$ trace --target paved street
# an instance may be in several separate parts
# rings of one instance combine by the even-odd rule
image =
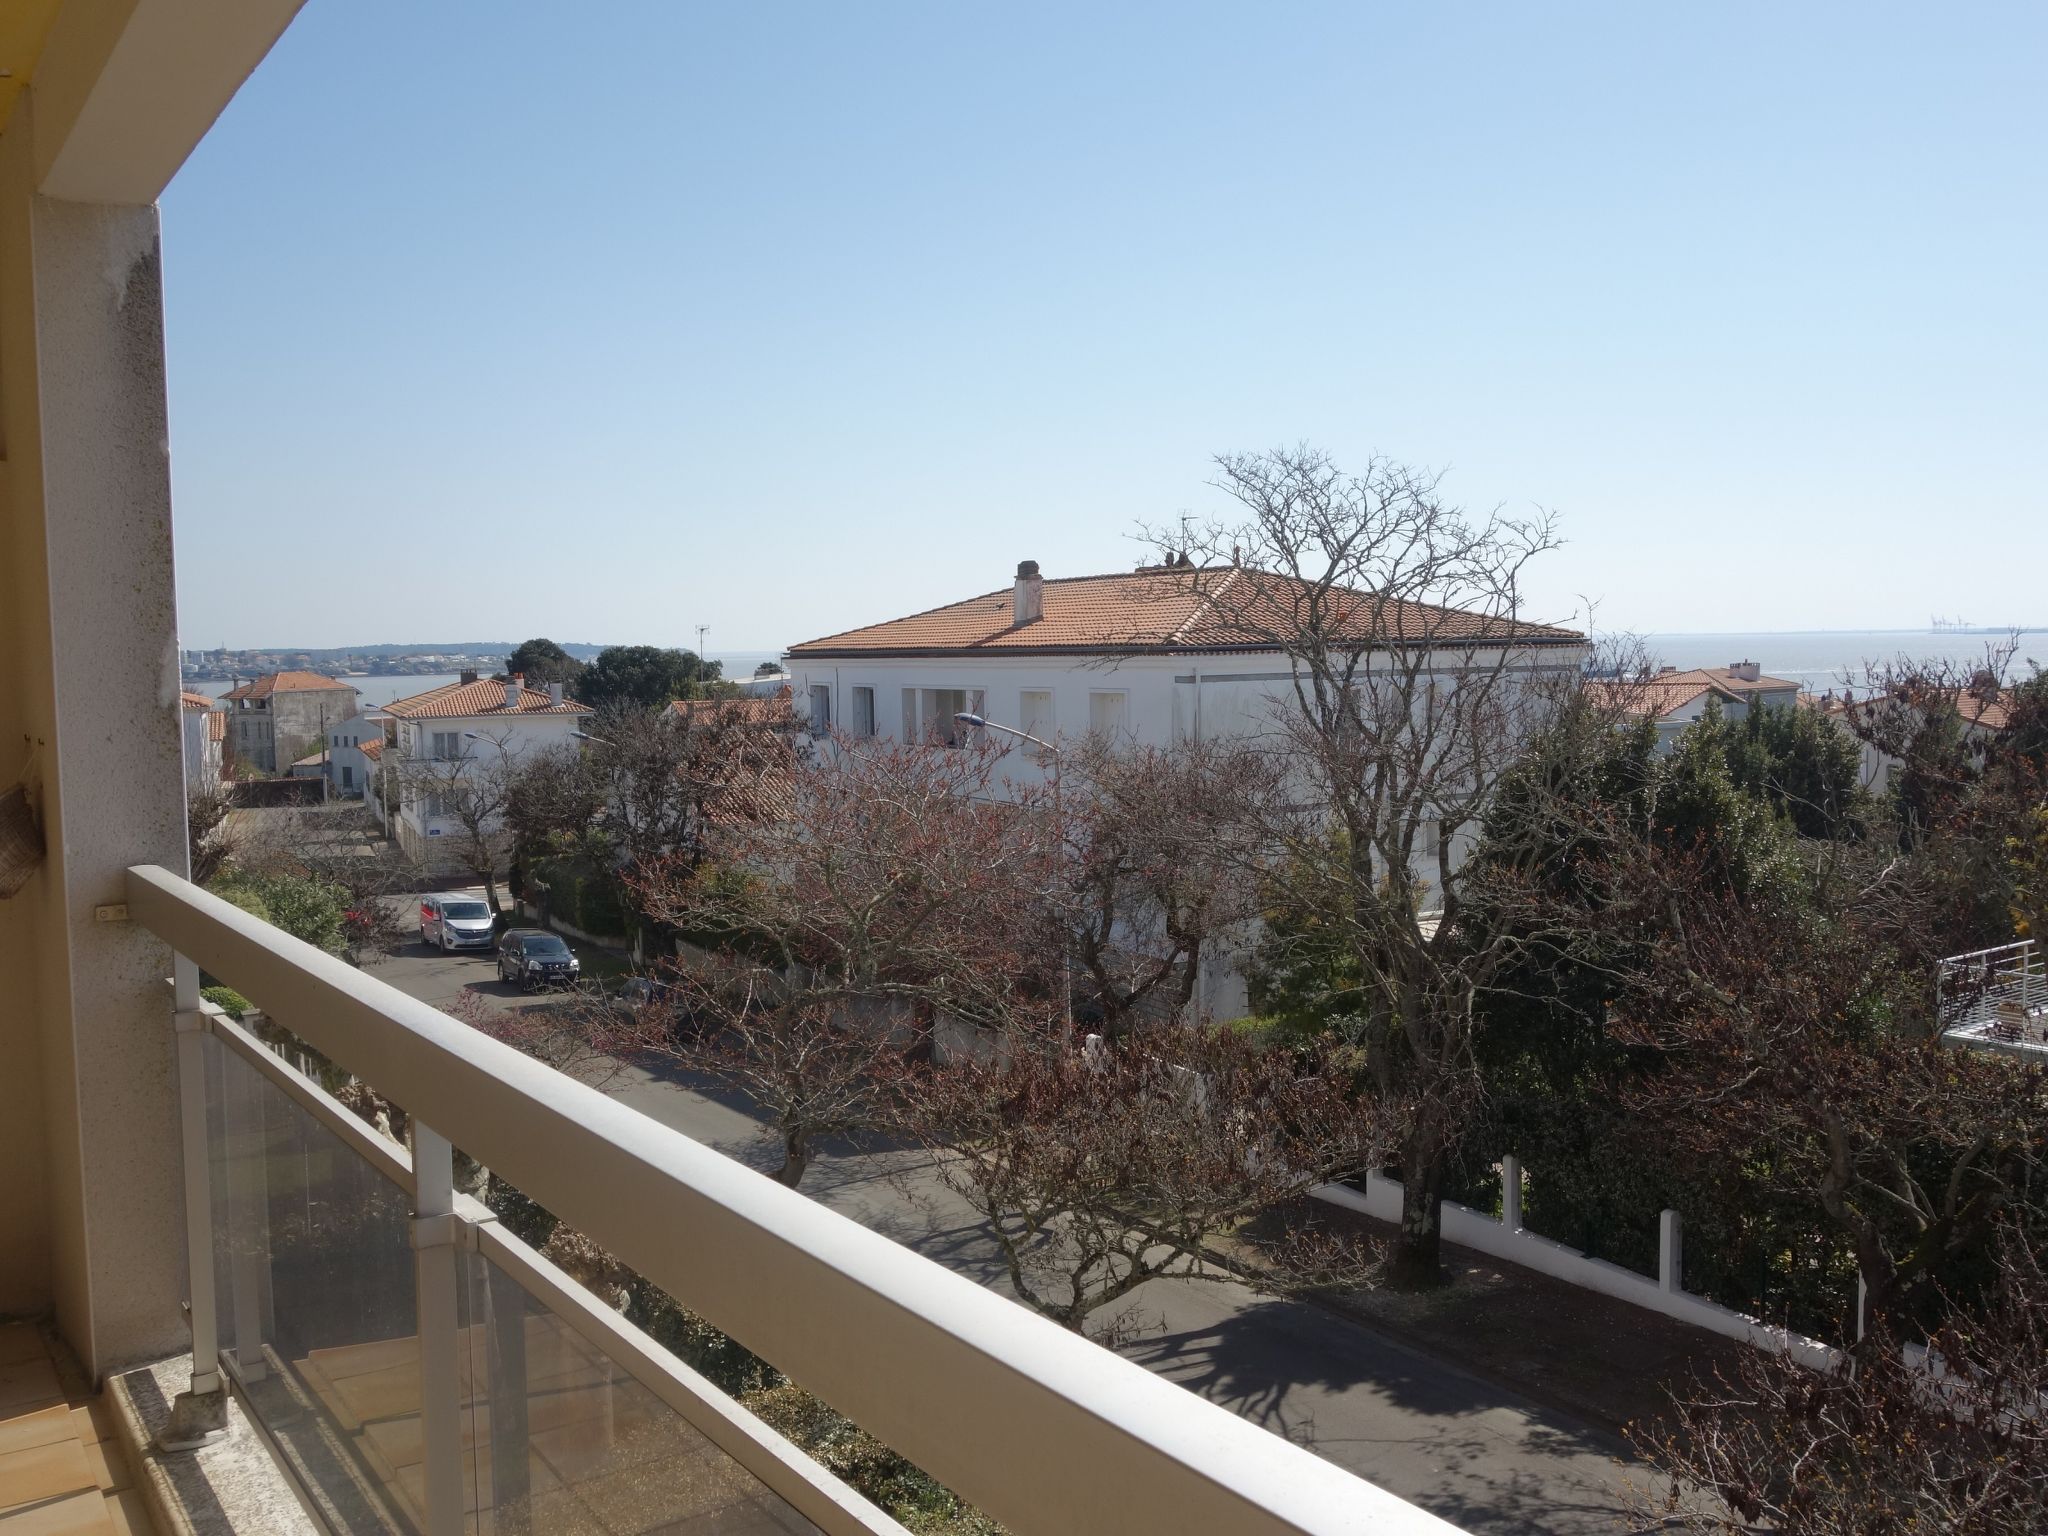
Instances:
[[[1123,1351],[1132,1358],[1466,1528],[1490,1536],[1590,1536],[1622,1530],[1618,1491],[1624,1473],[1605,1438],[1581,1423],[1304,1302],[1266,1296],[1236,1282],[1159,1281],[1135,1294],[1142,1327]],[[860,1154],[841,1148],[828,1151],[808,1171],[803,1189],[812,1198],[985,1284],[1007,1290],[998,1249],[967,1206],[937,1179],[921,1157],[902,1153]],[[759,1169],[773,1166],[778,1156],[743,1103],[733,1096],[631,1073],[613,1091],[642,1112]],[[443,1005],[469,983],[515,1007],[524,1002],[497,981],[488,955],[443,956],[415,945],[373,968],[373,974],[424,1000]]]

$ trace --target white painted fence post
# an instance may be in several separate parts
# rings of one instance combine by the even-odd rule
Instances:
[[[1674,1295],[1683,1293],[1682,1248],[1682,1219],[1678,1210],[1666,1208],[1660,1215],[1659,1281],[1662,1291]]]
[[[1515,1232],[1522,1229],[1523,1174],[1519,1158],[1511,1154],[1501,1158],[1502,1200],[1501,1224],[1506,1231]]]

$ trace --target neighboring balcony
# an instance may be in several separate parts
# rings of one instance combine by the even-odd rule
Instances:
[[[863,1533],[903,1529],[509,1233],[454,1185],[458,1147],[1016,1533],[1450,1535],[1452,1526],[240,911],[158,867],[128,870],[128,911],[177,951],[173,984],[183,1124],[195,1383],[203,1388],[216,1361],[307,1502],[333,1530],[452,1536],[467,1532]],[[311,1051],[404,1109],[411,1149],[373,1129],[274,1048],[198,998],[200,968],[246,996]]]
[[[2048,1055],[2048,957],[2032,939],[1944,959],[1938,966],[1938,1007],[1943,1036],[1953,1043],[2029,1056]]]

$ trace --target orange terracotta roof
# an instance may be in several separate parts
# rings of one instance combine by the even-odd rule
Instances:
[[[356,692],[352,685],[309,671],[295,670],[266,674],[223,695],[224,700],[259,700],[268,698],[275,692],[310,691],[345,689]]]
[[[378,761],[381,757],[384,743],[381,738],[368,738],[358,744],[358,749],[364,757],[372,761]]]
[[[1154,568],[1116,574],[1044,580],[1042,617],[1020,626],[1014,623],[1012,586],[921,613],[791,646],[790,656],[1070,653],[1074,654],[1275,650],[1270,635],[1300,627],[1305,603],[1319,599],[1334,606],[1326,618],[1342,643],[1480,645],[1510,639],[1526,644],[1579,644],[1585,637],[1575,631],[1346,591],[1334,596],[1296,578],[1236,568]]]
[[[2016,700],[2016,690],[2004,687],[1995,693],[1987,694],[1965,689],[1958,697],[1956,703],[1958,715],[1967,723],[1979,726],[1990,731],[2004,731],[2010,723],[2012,708]]]
[[[1710,684],[1739,697],[1754,692],[1798,691],[1798,684],[1794,681],[1760,674],[1756,680],[1747,680],[1728,668],[1701,668],[1682,671],[1671,671],[1659,673],[1655,681],[1698,681]]]
[[[1586,694],[1596,706],[1611,707],[1627,718],[1665,719],[1703,695],[1712,694],[1727,702],[1740,702],[1735,695],[1709,681],[1689,675],[1660,675],[1652,678],[1593,681],[1586,685]]]
[[[506,682],[501,679],[482,679],[469,683],[457,683],[389,703],[384,711],[403,719],[449,718],[519,714],[587,715],[595,712],[589,706],[566,700],[556,705],[548,692],[523,687],[516,710],[506,708]]]
[[[185,690],[180,695],[182,708],[194,710],[213,710],[216,705],[216,700],[206,694]]]
[[[795,813],[797,764],[794,744],[789,733],[741,733],[724,770],[725,783],[705,801],[705,814],[712,823],[724,825],[788,820]]]
[[[207,724],[207,737],[210,742],[224,742],[227,734],[227,712],[213,709],[208,715]]]
[[[726,715],[749,722],[778,723],[786,716],[793,717],[791,688],[784,686],[771,696],[753,696],[676,700],[668,706],[669,712],[683,720]]]

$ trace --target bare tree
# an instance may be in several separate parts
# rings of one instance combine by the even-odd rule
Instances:
[[[532,855],[575,857],[616,876],[630,903],[638,908],[637,881],[660,865],[669,877],[694,870],[704,861],[717,823],[757,820],[786,808],[794,762],[795,717],[776,700],[719,698],[694,700],[653,712],[629,706],[610,705],[593,720],[581,748],[565,745],[537,753],[520,765],[509,788],[507,815],[522,850]]]
[[[1349,945],[1362,986],[1362,1043],[1381,1093],[1403,1107],[1403,1213],[1390,1278],[1411,1287],[1440,1284],[1441,1205],[1447,1160],[1480,1089],[1472,1050],[1474,1000],[1508,961],[1515,941],[1467,922],[1466,857],[1497,786],[1553,703],[1541,680],[1576,676],[1584,637],[1524,619],[1523,576],[1531,562],[1560,543],[1551,517],[1470,516],[1442,499],[1436,478],[1380,458],[1349,475],[1316,450],[1303,447],[1219,458],[1217,486],[1242,507],[1242,518],[1152,536],[1181,553],[1173,563],[1182,589],[1204,600],[1200,643],[1280,652],[1291,681],[1268,742],[1285,756],[1296,787],[1293,814],[1268,826],[1267,843],[1304,877],[1325,920]]]
[[[642,909],[697,947],[667,971],[671,1005],[615,1027],[613,1049],[665,1061],[734,1084],[762,1107],[783,1150],[782,1180],[800,1180],[816,1137],[856,1129],[872,1115],[876,1073],[915,1042],[938,1007],[986,1021],[1009,1019],[1020,993],[1045,998],[1050,955],[1041,891],[1053,859],[1049,819],[993,797],[997,751],[848,741],[820,761],[794,767],[785,815],[715,820],[705,862],[683,849],[657,861],[636,882]]]
[[[510,861],[513,840],[505,817],[520,757],[511,747],[512,732],[475,732],[489,750],[446,759],[422,757],[406,759],[402,768],[408,799],[421,796],[458,830],[448,842],[455,860],[464,871],[483,884],[493,914],[503,913],[498,884]]]
[[[1231,1031],[1195,1030],[1152,1039],[1098,1040],[1084,1052],[1042,1030],[1012,1033],[1009,1049],[990,1061],[968,1061],[908,1072],[896,1097],[897,1126],[937,1151],[936,1172],[988,1222],[1018,1296],[1035,1309],[1078,1332],[1093,1314],[1155,1278],[1218,1278],[1208,1246],[1244,1220],[1303,1195],[1316,1184],[1371,1168],[1389,1146],[1378,1105],[1355,1098],[1345,1075],[1318,1055],[1258,1049]]]
[[[1120,1038],[1143,1019],[1185,1018],[1207,962],[1230,939],[1241,935],[1259,911],[1262,880],[1261,808],[1275,791],[1272,759],[1239,743],[1182,741],[1162,747],[1092,736],[1064,748],[1065,791],[1053,810],[1064,819],[1053,914],[1074,952],[1087,998],[1099,1012],[1102,1033]]]
[[[400,947],[412,930],[413,913],[410,904],[398,899],[420,889],[419,867],[385,839],[371,812],[357,802],[338,802],[318,807],[260,812],[251,818],[252,828],[236,842],[235,866],[259,875],[279,875],[310,880],[339,891],[343,906],[343,934],[347,958],[357,964]]]
[[[661,1062],[738,1089],[761,1111],[782,1159],[770,1176],[793,1188],[800,1183],[822,1138],[857,1134],[873,1129],[879,1118],[879,1086],[890,1077],[910,1041],[893,1028],[862,1027],[875,1021],[845,1003],[787,983],[768,967],[732,958],[682,969],[659,1000],[609,1019],[594,1040],[605,1053],[628,1059]]]
[[[2036,1200],[2048,1141],[2048,1075],[2015,1058],[1956,1049],[1942,1040],[1930,972],[1917,961],[1911,927],[1922,919],[1908,866],[1892,859],[1828,860],[1803,879],[1738,885],[1706,850],[1611,838],[1579,893],[1587,934],[1625,942],[1632,963],[1612,973],[1611,1029],[1622,1042],[1653,1052],[1658,1070],[1639,1074],[1628,1094],[1629,1108],[1710,1167],[1766,1162],[1779,1186],[1807,1195],[1819,1221],[1837,1231],[1855,1257],[1868,1319],[1897,1331],[1908,1329],[1950,1267],[1981,1253],[1994,1227]]]
[[[1635,1529],[1712,1536],[1834,1536],[1845,1531],[1864,1536],[2033,1536],[2048,1526],[2048,1281],[2029,1243],[2007,1233],[1990,1295],[1977,1305],[1955,1308],[1928,1340],[1925,1361],[1890,1327],[1875,1331],[1851,1367],[1818,1373],[1781,1354],[1746,1349],[1733,1369],[1679,1395],[1670,1424],[1631,1431],[1638,1448],[1670,1479],[1662,1496],[1643,1499]]]
[[[193,786],[187,797],[188,852],[191,879],[200,886],[209,883],[234,856],[235,840],[231,818],[234,801],[225,782]]]

